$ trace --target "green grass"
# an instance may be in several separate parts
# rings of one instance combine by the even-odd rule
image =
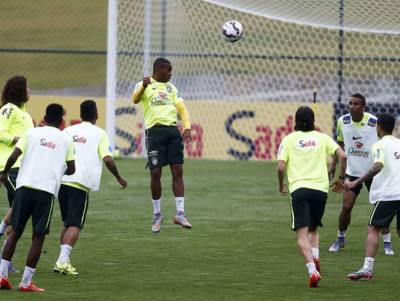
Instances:
[[[119,160],[117,163],[122,173],[129,181],[129,187],[125,191],[120,191],[115,180],[105,170],[101,191],[92,194],[85,228],[72,255],[72,261],[82,274],[76,277],[68,277],[54,274],[51,269],[59,253],[58,234],[60,225],[58,206],[54,212],[51,232],[45,243],[44,251],[33,280],[48,290],[42,294],[23,294],[17,291],[0,291],[0,300],[212,300],[397,300],[397,281],[400,277],[398,266],[400,247],[399,239],[393,234],[394,249],[398,252],[392,257],[383,256],[381,247],[376,260],[375,277],[372,281],[349,282],[345,278],[346,274],[359,268],[363,262],[366,225],[371,208],[364,192],[354,209],[353,218],[348,234],[348,245],[339,254],[331,254],[326,250],[336,235],[336,221],[340,206],[340,195],[330,194],[324,220],[325,227],[320,230],[323,277],[319,289],[307,289],[307,273],[302,258],[298,255],[294,234],[290,229],[289,200],[277,194],[275,163],[232,161],[228,162],[189,160],[185,163],[186,210],[194,229],[190,231],[171,224],[175,207],[171,191],[169,170],[165,169],[163,180],[164,193],[162,206],[165,220],[160,233],[154,236],[150,230],[152,210],[148,185],[149,179],[142,160]],[[29,226],[17,249],[14,261],[19,268],[23,268],[31,231]],[[12,274],[10,278],[15,287],[22,276]]]

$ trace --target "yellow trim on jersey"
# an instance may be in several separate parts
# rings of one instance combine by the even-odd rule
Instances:
[[[73,182],[63,182],[60,184],[76,188],[82,190],[89,193],[90,189],[79,183]]]

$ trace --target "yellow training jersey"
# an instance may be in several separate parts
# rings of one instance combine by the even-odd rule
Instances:
[[[284,138],[280,146],[278,153],[278,160],[284,160],[287,164],[287,173],[290,193],[300,188],[308,188],[328,192],[329,188],[329,182],[327,168],[327,155],[333,155],[339,146],[332,138],[325,134],[315,131],[304,132],[300,131],[295,131]]]
[[[0,172],[4,169],[6,163],[11,153],[13,152],[14,146],[12,142],[15,137],[22,137],[26,133],[28,129],[33,128],[34,126],[31,116],[27,113],[25,107],[20,108],[12,103],[8,103],[0,108]],[[22,156],[20,156],[16,163],[15,163],[13,167],[19,167],[21,164]]]
[[[172,83],[168,82],[166,83],[158,82],[151,78],[151,84],[147,86],[141,99],[144,111],[144,121],[146,129],[150,128],[156,124],[169,125],[177,125],[178,121],[176,104],[184,102],[183,100],[178,94],[177,88]],[[136,85],[134,93],[142,87],[143,82],[140,82]]]

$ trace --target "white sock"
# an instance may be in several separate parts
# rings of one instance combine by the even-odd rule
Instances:
[[[1,235],[4,234],[4,233],[6,230],[8,226],[9,225],[5,223],[3,219],[0,225],[0,233]]]
[[[23,275],[21,282],[21,285],[26,288],[27,287],[28,287],[32,280],[32,278],[35,272],[35,268],[30,268],[32,267],[25,266],[24,272]]]
[[[161,211],[161,198],[157,200],[152,200],[153,206],[153,210],[154,214],[159,214]]]
[[[346,235],[346,231],[342,231],[338,230],[338,238],[343,238],[344,239]]]
[[[4,278],[8,278],[8,273],[9,267],[11,263],[11,261],[6,261],[8,260],[1,259],[0,268],[0,277]]]
[[[391,233],[386,233],[388,234],[383,234],[383,241],[386,243],[390,243],[391,241]]]
[[[176,207],[177,214],[178,213],[183,213],[184,211],[184,197],[175,197]]]
[[[306,266],[308,270],[309,275],[311,276],[314,271],[316,271],[315,263],[313,262],[309,262],[311,263],[307,263]]]
[[[372,257],[365,257],[363,268],[363,270],[367,271],[372,272],[374,265],[374,258]]]
[[[312,254],[314,258],[319,258],[319,249],[317,248],[312,248]]]
[[[64,244],[60,246],[61,249],[59,257],[57,261],[57,264],[62,264],[71,262],[69,257],[71,252],[73,248],[72,246],[65,244]]]

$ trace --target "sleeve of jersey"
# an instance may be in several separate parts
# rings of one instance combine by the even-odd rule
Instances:
[[[277,159],[280,160],[287,162],[288,160],[287,142],[287,139],[284,139],[281,143],[278,150]]]
[[[342,128],[342,123],[340,118],[337,122],[337,141],[342,142],[344,142]]]
[[[179,115],[182,121],[184,129],[191,129],[191,126],[189,114],[186,108],[186,107],[183,102],[180,102],[176,104],[176,107]]]
[[[341,147],[332,139],[332,138],[327,135],[326,138],[327,136],[327,153],[331,155],[334,155],[337,149]]]
[[[19,139],[15,146],[16,148],[20,149],[22,153],[25,153],[27,144],[28,137],[27,139],[27,134],[26,134],[19,138]]]
[[[104,132],[101,138],[98,149],[98,154],[101,159],[102,159],[107,156],[111,156],[112,158],[111,148],[110,144],[109,139],[106,133]]]
[[[385,162],[384,157],[384,148],[382,144],[378,142],[374,144],[372,150],[374,161],[374,163],[381,163],[384,165]]]
[[[14,136],[13,135],[9,133],[9,130],[13,121],[15,112],[14,114],[13,112],[9,113],[9,108],[5,107],[6,108],[3,107],[0,112],[0,143],[3,143],[7,145],[11,145],[14,138]]]
[[[132,94],[131,101],[135,103],[138,103],[140,99],[138,99],[138,95],[140,95],[144,89],[143,86],[142,82],[141,82],[137,84],[136,85],[134,91]]]
[[[71,161],[75,160],[75,156],[74,145],[72,141],[71,141],[68,146],[67,156],[66,157],[66,161]]]

